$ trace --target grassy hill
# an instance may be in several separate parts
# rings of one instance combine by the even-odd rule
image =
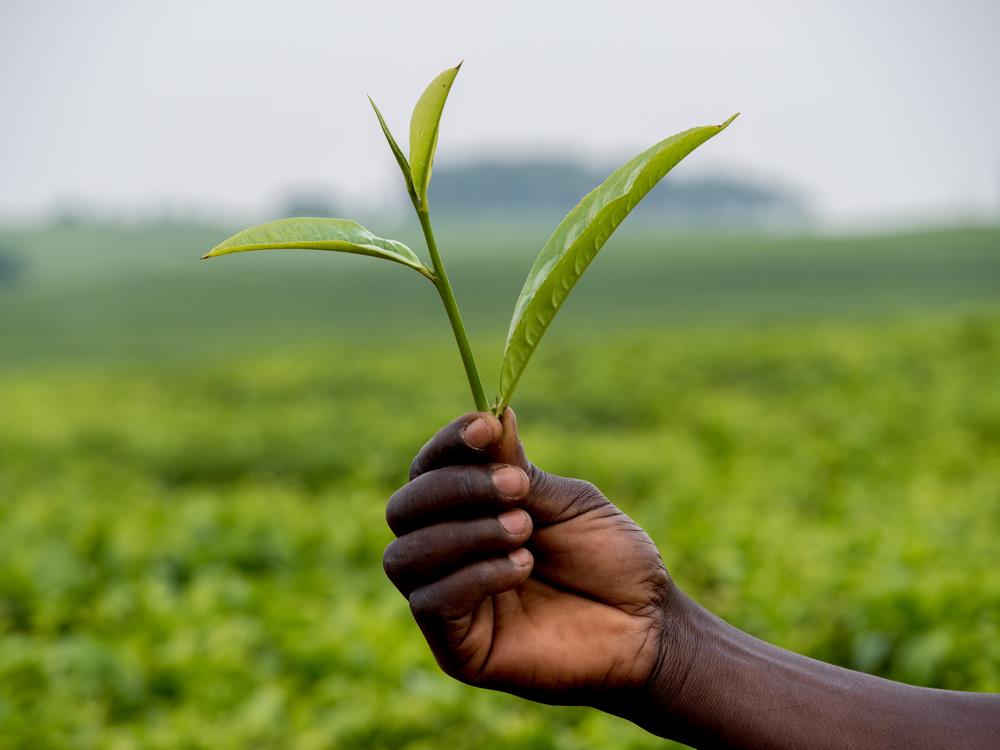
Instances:
[[[385,335],[390,343],[415,335],[435,338],[450,335],[432,286],[408,270],[369,259],[312,252],[264,253],[198,262],[199,253],[229,233],[226,229],[180,225],[111,227],[69,226],[21,231],[0,231],[0,250],[20,260],[21,273],[14,283],[0,287],[0,367],[50,361],[146,360],[256,350],[331,337]],[[790,321],[880,316],[992,305],[1000,298],[1000,229],[968,228],[909,234],[830,237],[803,236],[677,235],[658,233],[641,224],[615,235],[573,294],[550,335],[591,328]],[[535,254],[547,236],[545,229],[453,226],[440,230],[440,239],[477,350],[487,356],[501,346],[515,298]],[[396,233],[420,252],[421,244],[406,228]]]

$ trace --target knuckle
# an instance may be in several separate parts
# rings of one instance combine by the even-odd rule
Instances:
[[[391,496],[387,504],[385,512],[385,519],[388,526],[394,533],[398,533],[402,520],[402,509],[405,504],[404,495],[405,486]]]
[[[422,462],[423,450],[411,462],[408,472],[408,479],[411,481],[423,473],[423,460]]]
[[[438,608],[437,603],[437,598],[428,588],[423,588],[415,590],[411,593],[408,599],[408,603],[412,614],[416,620],[425,619],[435,614]]]
[[[383,554],[382,562],[384,571],[389,579],[394,581],[398,579],[402,573],[404,568],[404,564],[400,552],[398,543],[394,541],[387,546]]]

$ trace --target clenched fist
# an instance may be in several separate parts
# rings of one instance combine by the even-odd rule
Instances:
[[[508,409],[501,421],[487,413],[470,413],[450,423],[425,445],[411,466],[410,481],[390,498],[386,519],[397,537],[384,552],[384,567],[389,577],[408,600],[414,616],[443,670],[462,681],[552,703],[584,703],[595,692],[644,687],[662,659],[664,608],[674,589],[656,548],[646,533],[591,484],[546,473],[528,462],[518,436],[515,414]]]

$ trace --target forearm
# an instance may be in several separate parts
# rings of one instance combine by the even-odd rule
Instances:
[[[663,660],[644,697],[619,713],[654,733],[698,747],[784,748],[897,747],[909,750],[947,747],[1000,748],[1000,695],[956,692],[913,687],[827,664],[771,646],[723,622],[679,593],[671,608]]]

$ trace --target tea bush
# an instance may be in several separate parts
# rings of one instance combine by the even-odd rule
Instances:
[[[454,345],[443,337],[390,347],[336,341],[214,363],[45,365],[0,374],[0,746],[8,748],[538,748],[653,748],[664,744],[622,721],[581,709],[551,708],[462,686],[439,674],[403,601],[381,573],[380,556],[390,536],[382,518],[385,499],[403,481],[410,458],[434,429],[469,406]],[[821,659],[919,684],[967,690],[1000,689],[1000,315],[944,313],[892,322],[841,322],[644,330],[597,329],[550,338],[521,386],[517,407],[531,457],[551,471],[589,478],[652,533],[679,585],[719,615],[767,640]]]

